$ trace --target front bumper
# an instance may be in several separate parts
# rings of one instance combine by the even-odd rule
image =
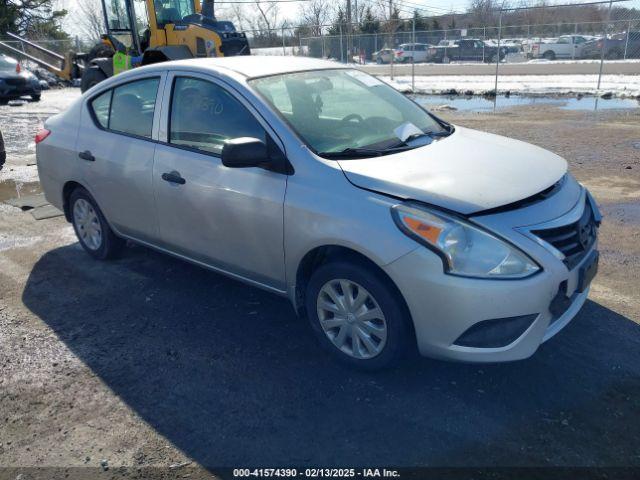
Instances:
[[[385,271],[396,284],[402,293],[412,316],[418,349],[422,355],[442,359],[471,362],[501,362],[523,359],[532,355],[542,343],[555,335],[573,319],[586,300],[589,289],[588,284],[579,292],[580,272],[592,258],[592,254],[597,248],[597,240],[592,244],[580,262],[569,270],[558,256],[542,246],[524,236],[520,245],[530,243],[527,253],[536,251],[535,259],[543,266],[542,271],[526,279],[512,280],[490,280],[459,277],[445,274],[439,257],[428,249],[420,247],[385,267]],[[521,331],[506,345],[483,347],[461,345],[460,338],[473,327],[485,323],[497,322],[523,318],[527,322]],[[561,290],[567,298],[561,311],[551,307]],[[584,193],[581,201],[590,201]]]

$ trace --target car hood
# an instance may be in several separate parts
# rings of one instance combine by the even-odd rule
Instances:
[[[464,214],[469,214],[506,205],[537,194],[557,182],[567,172],[567,163],[561,157],[541,148],[517,140],[460,127],[456,127],[453,134],[422,147],[392,155],[363,159],[339,160],[339,164],[349,181],[359,187],[402,198],[421,201]]]

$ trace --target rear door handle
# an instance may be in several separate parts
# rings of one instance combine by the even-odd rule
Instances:
[[[163,173],[161,177],[164,180],[168,182],[182,185],[186,183],[186,181],[183,177],[182,178],[178,172],[173,171],[168,173]]]
[[[80,158],[87,161],[95,161],[95,158],[90,151],[86,150],[88,151],[81,152],[78,154],[79,158]]]

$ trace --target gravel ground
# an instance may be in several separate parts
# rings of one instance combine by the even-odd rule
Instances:
[[[527,361],[494,365],[464,365],[421,359],[401,368],[377,374],[360,374],[335,365],[316,345],[306,325],[295,317],[288,301],[138,246],[129,248],[122,259],[109,263],[93,262],[81,249],[64,218],[37,221],[17,208],[0,205],[0,467],[65,467],[47,472],[47,478],[101,471],[100,479],[119,474],[118,468],[170,467],[193,478],[221,467],[307,465],[476,466],[640,466],[640,293],[640,109],[607,113],[573,112],[542,106],[511,109],[492,114],[446,112],[441,114],[458,124],[519,138],[548,148],[567,158],[576,177],[593,191],[606,217],[601,232],[601,268],[585,308],[571,324]],[[0,123],[9,151],[8,164],[0,174],[0,201],[38,188],[31,139],[39,121],[65,105],[77,94],[76,90],[46,91],[41,102],[16,107],[0,106]],[[20,470],[0,470],[9,476]]]

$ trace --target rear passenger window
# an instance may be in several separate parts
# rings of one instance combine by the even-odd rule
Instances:
[[[159,82],[159,78],[152,78],[129,83],[115,88],[113,94],[111,105],[111,110],[109,124],[109,129],[115,131],[149,138],[151,137],[155,104]]]
[[[252,114],[237,100],[224,89],[210,82],[193,78],[178,77],[175,81],[173,89],[170,119],[170,143],[176,145],[183,146],[219,155],[226,141],[236,138],[245,137],[251,137],[266,141],[266,132]]]
[[[110,106],[111,104],[111,97],[112,91],[110,90],[92,100],[91,105],[96,118],[99,124],[104,128],[108,128]]]
[[[156,98],[159,84],[159,78],[151,78],[128,83],[103,93],[91,101],[91,107],[98,123],[104,128],[118,132],[142,137],[151,138]]]

